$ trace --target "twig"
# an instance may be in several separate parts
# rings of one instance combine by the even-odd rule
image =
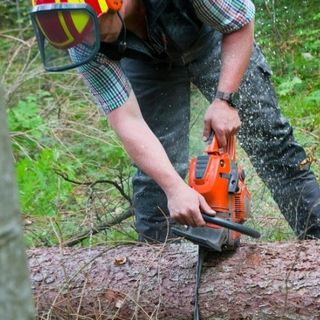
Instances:
[[[286,275],[285,284],[285,298],[283,312],[282,316],[284,319],[285,315],[286,311],[287,311],[288,303],[289,290],[289,286],[288,284],[291,273],[298,260],[300,256],[301,251],[301,247],[300,245],[297,249],[296,254],[290,268],[287,273]]]
[[[296,130],[298,130],[304,133],[305,134],[309,135],[318,140],[320,140],[320,135],[319,135],[307,130],[308,129],[302,128],[296,128]]]
[[[66,181],[70,182],[74,184],[80,185],[84,185],[88,186],[92,188],[96,185],[101,183],[105,183],[113,185],[125,199],[129,202],[130,206],[132,205],[132,201],[129,195],[127,195],[123,189],[117,182],[110,180],[106,179],[98,180],[92,182],[88,181],[79,181],[69,178],[68,176],[61,172],[57,170],[54,170],[56,174],[63,178]]]
[[[67,131],[75,133],[85,137],[96,141],[101,142],[105,145],[109,143],[107,142],[103,139],[93,135],[86,134],[83,132],[82,131],[71,128],[56,127],[55,130],[58,131]]]
[[[84,283],[81,293],[80,298],[79,304],[77,309],[76,320],[78,320],[80,315],[81,306],[82,304],[83,298],[85,291],[88,280],[88,279],[86,276]]]
[[[49,219],[51,227],[52,227],[53,231],[57,238],[59,243],[59,247],[61,251],[62,250],[64,246],[62,236],[61,237],[62,233],[60,227],[54,218],[50,217]],[[58,228],[58,230],[56,230],[55,224]]]
[[[81,233],[72,239],[68,241],[66,241],[64,245],[67,247],[70,247],[75,245],[82,241],[91,235],[94,235],[111,227],[118,224],[132,216],[132,211],[128,210],[114,217],[107,222],[96,226],[94,228],[90,228],[90,230],[86,230]]]
[[[28,40],[26,41],[20,38],[9,35],[8,35],[1,33],[0,32],[0,37],[5,38],[19,42],[24,45],[28,47],[30,47],[31,46],[29,42],[31,41]]]
[[[55,307],[56,302],[62,293],[69,285],[73,279],[75,279],[78,274],[80,274],[80,272],[84,270],[88,267],[90,268],[94,260],[101,256],[112,249],[113,249],[118,246],[117,245],[113,246],[104,250],[96,255],[83,265],[70,276],[72,277],[67,277],[66,275],[66,278],[68,278],[65,282],[61,287],[59,291],[55,297],[53,302],[47,314],[46,320],[49,320],[51,317],[52,312]],[[63,254],[61,251],[61,256],[63,256]]]

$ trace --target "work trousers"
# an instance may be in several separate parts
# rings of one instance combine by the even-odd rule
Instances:
[[[242,124],[238,136],[238,140],[250,159],[257,173],[270,190],[274,199],[291,227],[299,238],[312,237],[320,238],[320,190],[313,173],[301,164],[306,157],[304,150],[294,139],[292,128],[287,120],[281,115],[270,78],[271,72],[258,46],[255,45],[248,69],[244,77],[240,88],[241,98],[241,104],[237,106]],[[129,59],[122,59],[122,66],[131,83],[145,120],[162,144],[175,168],[182,178],[186,177],[188,166],[189,151],[190,91],[190,83],[194,84],[211,104],[214,99],[219,77],[220,68],[221,34],[216,33],[212,44],[212,48],[186,65],[167,64],[153,63]],[[166,196],[159,186],[148,176],[138,169],[133,179],[133,199],[136,227],[140,240],[153,241],[163,241],[171,236]]]

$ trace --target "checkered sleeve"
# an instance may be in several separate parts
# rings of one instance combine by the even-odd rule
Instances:
[[[240,29],[247,24],[254,18],[255,12],[255,8],[253,3],[249,0],[194,0],[193,5],[197,15],[201,21],[213,27],[217,30],[223,33],[230,33]]]
[[[97,103],[98,107],[103,113],[107,114],[124,104],[128,98],[131,90],[131,86],[128,79],[124,74],[120,66],[119,62],[111,60],[99,52],[94,59],[85,64],[78,67],[80,73]],[[76,61],[81,59],[81,55],[85,55],[87,54],[85,46],[79,46],[70,53],[72,60]]]

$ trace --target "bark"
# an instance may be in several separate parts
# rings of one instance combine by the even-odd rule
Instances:
[[[17,195],[17,191],[13,166],[12,155],[6,121],[6,113],[3,100],[4,94],[0,85],[0,319],[13,320],[24,320],[33,319],[32,295],[27,268],[27,262],[25,250],[23,243],[21,222]]]
[[[197,247],[188,243],[161,245],[135,245],[112,248],[101,247],[81,249],[52,248],[48,249],[34,249],[28,252],[32,275],[32,283],[39,319],[149,319],[184,320],[193,319],[193,305],[195,281],[195,267],[197,259]],[[199,293],[200,301],[201,319],[286,319],[313,320],[320,319],[320,242],[314,241],[284,243],[244,243],[236,252],[224,254],[211,254],[204,266]]]

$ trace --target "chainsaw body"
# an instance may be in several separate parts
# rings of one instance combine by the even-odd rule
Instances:
[[[214,136],[212,141],[205,150],[205,154],[192,159],[189,168],[189,185],[203,196],[211,208],[216,211],[216,217],[227,220],[238,225],[244,223],[251,213],[251,198],[249,192],[244,183],[245,177],[243,169],[236,164],[236,152],[235,148],[236,142],[235,137],[228,138],[228,143],[226,148],[219,148],[216,138]],[[218,251],[233,249],[240,245],[240,232],[225,228],[207,221],[207,226],[198,228],[188,227],[174,227],[173,232],[211,250]]]

